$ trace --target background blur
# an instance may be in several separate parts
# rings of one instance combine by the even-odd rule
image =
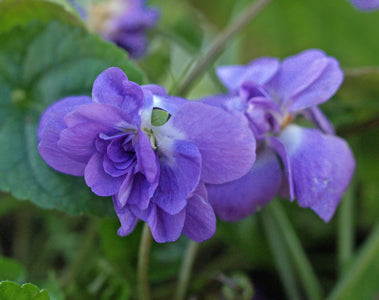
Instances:
[[[298,208],[297,202],[281,201],[326,292],[331,290],[339,277],[337,256],[341,232],[353,230],[353,258],[379,220],[378,156],[379,78],[379,11],[369,12],[358,11],[347,0],[273,0],[252,23],[230,42],[215,65],[244,64],[259,56],[272,56],[284,58],[310,48],[319,48],[338,59],[346,73],[345,81],[338,93],[328,102],[321,107],[336,127],[337,133],[350,143],[357,161],[356,172],[352,183],[332,221],[327,225],[310,210]],[[10,194],[2,193],[0,197],[0,280],[8,279],[19,282],[30,282],[47,289],[52,299],[122,299],[135,298],[137,251],[142,224],[129,236],[122,238],[115,234],[119,225],[116,217],[75,216],[55,210],[44,210],[27,201],[16,200]],[[285,294],[263,225],[264,209],[255,215],[234,224],[218,221],[216,236],[200,245],[188,294],[196,299],[241,299],[244,291],[254,288],[257,299],[285,299]],[[252,1],[245,0],[192,1],[155,0],[148,2],[160,9],[161,17],[158,27],[150,32],[150,44],[148,56],[137,63],[147,75],[147,82],[160,84],[172,91],[196,58],[210,45],[216,35]],[[153,245],[150,280],[154,298],[167,299],[173,296],[179,268],[188,239],[183,237],[174,243]],[[377,257],[367,265],[354,281],[349,294],[352,299],[372,299],[379,294],[379,261]],[[189,94],[190,99],[223,92],[214,75],[214,67],[199,80]],[[347,220],[339,217],[344,208],[352,216]],[[238,288],[228,285],[228,279],[238,283]],[[300,295],[305,298],[301,285],[296,281]],[[0,176],[12,176],[12,169],[9,172]]]

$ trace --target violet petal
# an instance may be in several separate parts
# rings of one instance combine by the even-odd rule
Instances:
[[[216,107],[200,103],[192,103],[184,104],[170,119],[162,128],[174,128],[186,135],[186,139],[194,143],[200,151],[202,159],[202,180],[207,183],[211,183],[218,184],[237,179],[247,173],[252,166],[255,159],[255,139],[251,131],[242,120]]]
[[[294,125],[290,125],[280,134],[280,139],[286,147],[291,163],[294,186],[296,197],[298,202],[301,207],[311,207],[326,223],[330,220],[351,180],[355,166],[355,161],[351,150],[346,142],[342,139],[335,136],[323,134],[319,131],[315,129],[307,129]]]
[[[184,225],[183,229],[183,233],[189,238],[197,242],[202,242],[212,237],[216,230],[216,217],[212,207],[207,200],[207,191],[203,183],[200,183],[194,192],[192,196],[188,199],[188,203],[186,209],[186,216]]]
[[[265,206],[269,201],[275,197],[280,187],[282,176],[282,172],[279,160],[273,151],[269,148],[265,148],[257,153],[257,159],[252,168],[246,175],[235,181],[219,185],[207,185],[208,193],[208,199],[215,211],[218,217],[225,221],[237,221],[254,213],[261,207]]]

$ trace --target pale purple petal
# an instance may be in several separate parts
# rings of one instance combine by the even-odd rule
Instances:
[[[97,124],[101,127],[104,128],[102,132],[109,136],[113,135],[114,129],[119,131],[129,129],[134,129],[135,127],[133,123],[128,114],[124,111],[114,106],[108,104],[98,103],[91,103],[93,104],[83,105],[65,117],[64,120],[67,126],[71,127],[79,124],[92,122]]]
[[[177,97],[169,96],[164,97],[162,96],[158,96],[154,95],[153,102],[153,106],[157,108],[161,109],[167,112],[172,115],[173,114],[177,111],[180,107],[188,102],[186,99]]]
[[[113,161],[109,158],[107,154],[104,155],[103,163],[103,167],[105,172],[113,177],[119,177],[124,175],[129,171],[126,169],[117,169]]]
[[[159,243],[175,241],[179,238],[182,232],[184,224],[186,213],[185,209],[175,215],[171,215],[167,213],[162,209],[155,205],[156,209],[156,217],[152,219],[149,223],[153,237]]]
[[[279,60],[275,58],[264,57],[255,60],[246,66],[239,65],[233,66],[224,66],[217,68],[216,72],[222,83],[227,87],[229,91],[237,91],[243,83],[247,81],[251,81],[262,85],[268,82],[275,74],[279,68]]]
[[[99,132],[104,129],[99,124],[93,123],[82,123],[62,131],[58,143],[58,147],[69,157],[80,162],[87,163],[90,158],[97,150],[96,145],[100,146],[96,143]]]
[[[342,139],[335,136],[323,134],[319,131],[315,129],[307,129],[294,125],[290,125],[281,134],[280,139],[286,147],[291,164],[295,194],[298,202],[301,207],[311,207],[326,223],[330,220],[351,180],[355,166],[355,161],[351,150],[346,142]]]
[[[190,102],[182,106],[169,120],[163,127],[173,128],[184,134],[186,139],[194,143],[200,151],[202,159],[202,173],[201,178],[204,182],[218,184],[237,179],[247,173],[253,165],[255,158],[255,139],[253,134],[244,121],[237,118],[221,109],[206,104]]]
[[[44,129],[48,126],[53,126],[61,130],[65,129],[67,127],[64,121],[64,117],[69,113],[73,111],[79,107],[79,106],[91,103],[91,98],[84,96],[74,96],[65,98],[59,101],[54,103],[47,108],[41,116],[39,122],[37,133],[37,137],[40,142],[41,136]]]
[[[117,203],[120,207],[124,207],[128,200],[132,190],[133,186],[134,177],[134,173],[133,170],[129,170],[129,172],[126,176],[119,189],[117,193],[113,197],[114,201],[118,202]]]
[[[88,161],[89,157],[93,154],[96,149],[96,141],[101,134],[110,136],[120,134],[124,130],[134,130],[134,126],[127,122],[130,120],[127,114],[121,110],[113,106],[105,104],[95,103],[81,106],[73,112],[67,115],[64,120],[69,128],[62,131],[60,135],[60,139],[57,146],[70,157],[84,162]]]
[[[159,175],[159,167],[157,163],[156,157],[157,155],[153,149],[151,143],[149,139],[144,132],[140,129],[138,129],[138,134],[134,136],[133,143],[137,157],[137,171],[142,172],[145,176],[148,182],[152,182],[156,181],[156,180]]]
[[[159,85],[153,84],[147,84],[149,85],[145,85],[141,86],[141,87],[144,92],[149,91],[154,95],[159,96],[163,96],[163,97],[167,96],[167,92],[165,88]]]
[[[135,158],[135,154],[133,149],[130,150],[132,151],[125,151],[123,144],[128,141],[130,141],[134,137],[131,135],[126,138],[126,140],[122,138],[115,139],[110,142],[106,150],[108,156],[113,162],[118,163],[122,163],[127,162],[132,163]]]
[[[318,129],[320,129],[323,133],[330,134],[334,135],[335,133],[334,127],[332,124],[324,114],[321,110],[321,109],[316,106],[304,110],[303,114],[316,125]]]
[[[293,172],[290,158],[287,151],[286,147],[281,140],[276,137],[273,136],[268,138],[268,144],[272,149],[276,151],[280,158],[284,168],[284,172],[285,176],[286,177],[282,178],[283,184],[288,184],[288,188],[286,189],[283,187],[279,188],[284,192],[284,191],[288,193],[292,202],[295,198],[295,190],[292,171]]]
[[[264,206],[275,197],[280,187],[282,176],[282,172],[279,160],[272,150],[267,148],[257,153],[257,159],[252,168],[246,175],[235,181],[219,185],[207,185],[208,193],[208,199],[215,211],[218,217],[225,221],[237,221],[254,213],[260,208]],[[187,207],[187,214],[189,210]]]
[[[93,86],[92,95],[93,102],[98,103],[102,103],[115,106],[123,110],[132,117],[136,116],[143,106],[144,101],[143,92],[140,86],[135,83],[128,80],[127,77],[121,69],[114,67],[106,69],[96,79]]]
[[[168,213],[173,215],[179,213],[187,205],[187,196],[195,189],[199,182],[201,171],[201,155],[197,147],[193,143],[177,140],[172,142],[172,145],[160,154],[160,169],[159,184],[153,196],[152,201],[158,206]]]
[[[268,89],[276,101],[290,111],[297,111],[309,107],[315,106],[328,100],[336,92],[343,80],[343,74],[336,59],[326,56],[324,52],[320,50],[310,49],[294,56],[289,57],[283,61],[279,71],[270,83],[266,84]]]
[[[379,9],[379,0],[350,0],[355,7],[362,10],[366,11],[375,10]]]
[[[183,233],[189,238],[197,242],[202,242],[212,237],[216,230],[216,217],[212,207],[207,200],[207,191],[204,184],[200,183],[194,192],[192,196],[188,199],[188,203],[186,209],[186,216],[184,225],[183,229]]]
[[[100,196],[110,196],[115,195],[118,191],[124,179],[124,176],[118,177],[113,177],[106,173],[103,168],[103,154],[96,152],[90,159],[86,167],[84,172],[84,176],[86,183],[92,190],[96,194]]]
[[[156,204],[150,203],[149,208],[145,210],[141,210],[134,206],[130,206],[132,213],[143,221],[147,222],[151,230],[152,235],[156,242],[161,243],[175,241],[177,240],[182,232],[186,215],[186,209],[184,209],[177,214],[173,215],[168,214],[163,210],[159,208]]]
[[[138,219],[139,218],[135,217],[127,207],[119,207],[117,201],[113,198],[114,205],[116,213],[120,221],[121,225],[122,226],[118,229],[117,234],[121,236],[125,236],[131,233],[134,229],[137,223]]]
[[[156,189],[158,184],[158,180],[151,183],[146,180],[145,176],[140,173],[135,173],[133,177],[132,186],[128,197],[126,201],[127,205],[133,205],[137,206],[140,210],[144,210],[148,208],[151,199]],[[124,191],[120,188],[119,196]],[[124,195],[121,196],[125,197]]]
[[[61,131],[66,128],[66,124],[64,122],[65,115],[71,112],[80,106],[91,102],[90,97],[81,96],[76,97],[71,97],[65,98],[55,103],[48,108],[41,117],[37,133],[37,137],[39,141],[38,148],[40,154],[49,166],[60,172],[76,176],[83,176],[86,162],[76,160],[69,157],[58,147],[58,143]]]

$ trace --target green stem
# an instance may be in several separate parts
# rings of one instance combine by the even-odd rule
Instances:
[[[339,282],[331,293],[327,299],[331,300],[338,299],[349,299],[349,288],[359,281],[360,277],[364,274],[365,270],[370,266],[372,262],[377,256],[379,252],[379,221],[364,244],[360,249],[356,258],[353,264],[349,270]]]
[[[223,49],[226,45],[236,34],[253,20],[258,14],[271,0],[258,0],[253,3],[238,17],[229,25],[221,32],[217,36],[214,42],[206,52],[197,62],[190,72],[188,74],[178,89],[177,95],[181,96],[185,96],[188,91],[197,79],[208,67],[211,64],[216,60],[221,53]]]
[[[139,299],[143,300],[147,300],[151,299],[150,292],[148,277],[149,267],[149,258],[152,241],[152,237],[151,234],[150,229],[147,223],[145,223],[144,226],[140,243],[139,253],[138,260],[138,287]]]
[[[267,240],[269,244],[272,253],[283,285],[288,299],[301,299],[296,286],[296,281],[293,268],[292,268],[290,259],[288,255],[288,250],[286,246],[279,228],[274,221],[272,217],[267,211],[263,209],[261,218],[266,235]]]
[[[281,205],[278,201],[273,201],[268,207],[273,216],[282,232],[284,238],[286,242],[290,253],[291,253],[294,264],[299,274],[300,279],[302,282],[308,299],[315,300],[322,299],[322,288],[309,261],[297,235],[292,226]]]
[[[338,219],[338,254],[338,262],[339,272],[340,276],[345,273],[353,256],[354,238],[353,214],[354,206],[354,192],[355,188],[352,184],[347,191],[340,205]]]
[[[344,70],[345,76],[346,77],[352,77],[363,76],[363,75],[379,73],[379,66],[369,66],[367,67],[361,67],[348,69]]]
[[[182,263],[179,276],[177,289],[175,299],[178,300],[183,300],[185,297],[188,286],[189,281],[193,265],[199,245],[199,244],[191,240],[188,244],[184,257],[183,263]]]

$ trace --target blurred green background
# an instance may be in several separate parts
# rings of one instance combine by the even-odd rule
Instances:
[[[299,208],[296,203],[283,200],[282,204],[305,250],[326,294],[332,290],[338,279],[349,271],[357,254],[379,220],[378,156],[379,80],[379,11],[367,13],[356,10],[347,0],[274,0],[248,26],[229,43],[215,65],[232,64],[244,64],[259,56],[274,56],[283,58],[309,48],[319,48],[338,59],[346,73],[345,81],[340,90],[330,101],[321,107],[336,127],[338,133],[350,143],[357,161],[357,167],[353,182],[332,221],[327,225],[311,211]],[[7,279],[21,283],[30,282],[48,290],[51,299],[127,299],[136,297],[136,269],[138,245],[142,227],[141,223],[129,237],[117,237],[118,220],[114,217],[73,216],[63,212],[39,208],[27,201],[16,200],[9,193],[2,193],[0,203],[0,280]],[[264,219],[267,213],[265,208],[257,214],[237,223],[218,222],[217,233],[212,239],[201,244],[194,267],[188,295],[198,299],[242,299],[243,292],[253,288],[257,299],[285,299],[286,295],[264,227]],[[174,90],[190,66],[212,43],[216,35],[252,2],[245,0],[191,1],[155,0],[148,2],[161,9],[161,20],[157,29],[151,31],[149,55],[137,63],[146,74],[148,83],[162,84],[169,90]],[[188,240],[183,236],[176,243],[154,244],[151,257],[150,278],[154,299],[167,299],[173,297],[178,272]],[[375,258],[368,261],[350,286],[348,299],[372,299],[379,295],[379,260]],[[191,99],[222,92],[212,67],[195,85],[189,94]],[[341,276],[338,254],[341,246],[341,234],[350,234],[352,248],[351,259]],[[301,299],[307,299],[297,273],[295,283]],[[2,177],[13,175],[11,170]],[[237,285],[230,285],[229,280]]]

